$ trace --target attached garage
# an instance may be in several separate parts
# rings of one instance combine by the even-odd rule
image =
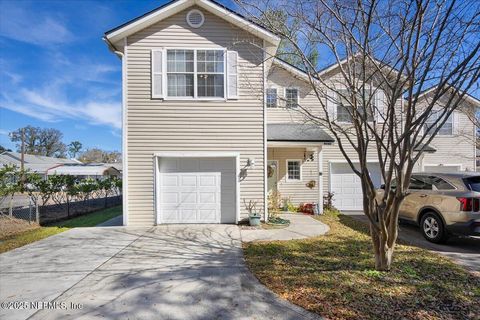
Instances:
[[[160,155],[156,157],[156,204],[157,224],[206,223],[237,223],[239,216],[239,212],[237,168],[238,156],[230,155],[217,156],[206,154],[201,155],[193,154],[177,156]]]
[[[334,193],[333,200],[333,204],[337,209],[349,211],[363,210],[363,195],[360,178],[353,172],[348,163],[344,163],[330,162],[330,191]],[[368,165],[371,176],[376,188],[381,187],[381,174],[378,163],[372,163]]]

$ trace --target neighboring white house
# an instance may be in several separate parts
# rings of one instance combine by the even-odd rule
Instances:
[[[261,211],[266,207],[267,195],[271,190],[277,190],[297,204],[304,202],[322,202],[322,196],[328,192],[335,192],[335,205],[342,210],[360,210],[362,195],[359,180],[349,168],[331,134],[319,128],[304,124],[298,113],[291,112],[297,102],[323,114],[303,72],[280,60],[264,58],[275,55],[280,39],[274,34],[211,0],[177,0],[107,32],[104,38],[110,49],[122,58],[123,90],[123,125],[124,225],[150,225],[166,223],[237,223],[245,212],[242,203],[254,200]],[[430,166],[450,163],[449,157],[434,158],[434,153],[442,153],[446,145],[439,136],[432,144],[423,161]],[[465,156],[460,170],[475,170],[475,154],[473,147],[459,150],[459,157]],[[381,180],[375,153],[371,153],[371,166],[374,182],[380,187]],[[328,110],[336,117],[342,117],[341,105],[331,105]],[[324,72],[335,79],[336,69],[334,65]],[[456,131],[452,130],[451,140],[458,141]],[[377,103],[383,103],[380,94]]]
[[[121,177],[121,172],[112,164],[97,163],[91,164],[84,164],[78,160],[74,159],[59,158],[27,154],[24,154],[24,167],[28,172],[40,174],[44,178],[53,175],[71,175],[81,179],[82,178],[93,178],[98,179],[107,176],[114,176]],[[7,151],[0,154],[0,167],[6,165],[13,165],[20,169],[21,166],[21,154],[17,152],[11,152]]]
[[[81,162],[75,159],[59,158],[38,155],[24,154],[24,168],[30,172],[37,173],[42,176],[46,178],[48,170],[53,168],[67,164],[81,164]],[[0,166],[7,165],[13,165],[20,169],[21,165],[21,153],[17,152],[6,151],[0,154]]]

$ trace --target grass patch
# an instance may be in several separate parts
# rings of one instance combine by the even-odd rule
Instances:
[[[122,207],[120,206],[115,207],[95,212],[82,216],[77,217],[46,226],[16,234],[0,238],[0,253],[8,251],[25,245],[76,227],[91,227],[122,214]]]
[[[248,266],[261,282],[282,297],[306,309],[331,319],[479,319],[480,311],[480,279],[446,258],[426,250],[403,244],[397,245],[392,270],[388,272],[375,271],[371,242],[366,225],[349,217],[336,214],[328,214],[317,218],[331,227],[330,232],[325,236],[302,240],[250,243],[244,244],[244,252]]]

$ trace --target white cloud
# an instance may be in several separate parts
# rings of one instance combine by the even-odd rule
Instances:
[[[85,94],[85,98],[75,99],[75,101],[71,101],[67,99],[65,94],[68,90],[65,83],[59,82],[35,89],[21,89],[14,92],[13,95],[3,92],[0,97],[0,107],[2,107],[47,122],[55,122],[72,119],[83,120],[91,124],[98,125],[105,125],[116,129],[120,129],[122,124],[121,117],[121,102],[115,99],[99,99],[94,95]]]
[[[2,2],[0,18],[0,35],[16,40],[42,46],[46,46],[54,44],[68,43],[74,39],[73,35],[59,17],[50,16],[36,12],[30,12],[18,2],[10,1]]]

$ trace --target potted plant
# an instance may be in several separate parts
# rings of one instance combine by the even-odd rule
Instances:
[[[249,217],[249,224],[252,226],[258,226],[260,225],[261,213],[256,210],[256,202],[251,200],[247,204],[244,198],[245,209],[247,210]]]

